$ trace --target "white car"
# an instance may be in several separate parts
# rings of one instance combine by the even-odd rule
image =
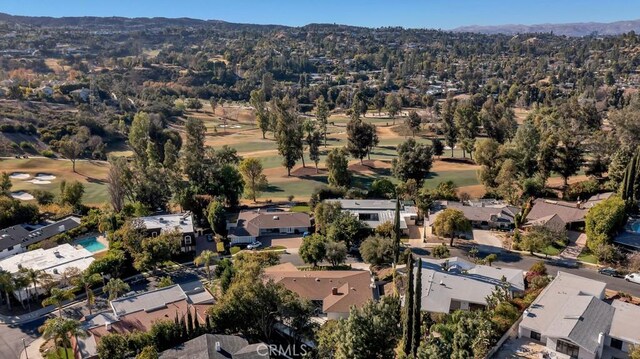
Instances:
[[[626,275],[624,278],[626,281],[635,283],[640,284],[640,273],[633,273]]]
[[[247,249],[252,250],[259,248],[262,246],[262,243],[258,241],[255,241],[248,245],[247,244]]]

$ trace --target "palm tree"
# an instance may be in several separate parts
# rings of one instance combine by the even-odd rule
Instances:
[[[86,338],[87,334],[85,330],[83,330],[79,321],[71,319],[57,318],[46,319],[44,324],[38,330],[43,334],[43,338],[47,341],[53,340],[56,353],[58,353],[58,343],[60,342],[64,348],[66,358],[68,359],[68,352],[66,348],[71,346],[70,338],[73,337]]]
[[[22,297],[22,289],[27,288],[29,284],[28,280],[23,276],[21,275],[13,275],[15,276],[12,276],[13,285],[12,283],[13,290],[18,292],[19,300],[23,308],[25,308],[24,301]]]
[[[208,281],[211,281],[211,273],[210,266],[214,260],[217,256],[217,254],[210,250],[204,250],[199,256],[195,258],[194,263],[196,265],[204,265],[207,276]]]
[[[31,268],[21,268],[20,271],[25,277],[29,284],[29,288],[27,288],[28,293],[29,297],[29,300],[37,296],[37,287],[39,283],[40,285],[40,280],[41,276],[44,272],[40,270],[35,270]],[[33,293],[31,290],[30,286],[33,286]]]
[[[119,278],[111,278],[104,287],[104,290],[109,293],[108,299],[111,300],[117,299],[120,295],[125,293],[130,290],[130,286]]]
[[[95,296],[93,291],[91,288],[92,286],[101,281],[102,278],[99,274],[95,273],[93,274],[85,274],[78,276],[74,278],[73,283],[76,287],[75,291],[76,290],[84,290],[87,300],[87,306],[89,310],[89,314],[92,315],[92,306],[95,302]]]
[[[12,278],[11,273],[8,272],[4,270],[0,269],[0,288],[5,294],[7,303],[7,307],[10,312],[11,310],[11,303],[10,294],[14,289],[14,285]]]
[[[65,301],[75,298],[75,295],[72,290],[64,290],[57,288],[53,288],[50,293],[50,297],[49,297],[42,301],[43,306],[55,305],[58,309],[59,317],[62,318],[62,306]]]

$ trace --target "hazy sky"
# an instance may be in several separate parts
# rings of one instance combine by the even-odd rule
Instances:
[[[69,16],[185,17],[222,20],[232,22],[268,24],[279,24],[297,26],[312,23],[336,23],[371,27],[394,26],[449,29],[465,25],[526,24],[580,22],[608,22],[640,18],[640,1],[635,0],[385,0],[218,0],[9,0],[0,0],[0,11],[16,15],[49,16]]]

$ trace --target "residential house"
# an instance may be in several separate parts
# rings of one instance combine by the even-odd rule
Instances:
[[[330,319],[347,318],[352,306],[360,307],[368,301],[378,298],[377,288],[369,271],[348,270],[328,271],[301,271],[289,262],[264,269],[266,280],[272,280],[277,283],[296,293],[301,297],[310,300],[316,304],[320,315]]]
[[[148,236],[154,237],[167,232],[177,231],[182,235],[181,248],[182,252],[188,252],[195,251],[196,246],[195,241],[196,239],[193,222],[193,215],[189,212],[184,213],[174,214],[164,214],[138,218],[146,229]]]
[[[515,224],[515,217],[519,211],[518,207],[508,205],[504,203],[496,201],[470,201],[466,204],[461,202],[444,200],[442,201],[436,201],[432,207],[429,214],[430,223],[433,223],[441,211],[448,208],[451,208],[462,211],[464,215],[471,223],[474,228],[491,229],[499,229],[506,230],[513,229]]]
[[[274,211],[255,209],[240,212],[237,221],[228,225],[229,235],[232,244],[245,243],[250,243],[262,236],[273,235],[302,234],[310,230],[311,224],[309,215],[305,213],[279,211]]]
[[[270,349],[266,344],[262,343],[249,344],[247,340],[239,336],[215,334],[204,334],[178,346],[160,353],[159,359],[180,359],[184,358],[195,359],[261,359],[270,358]]]
[[[89,335],[85,338],[73,338],[72,344],[76,358],[97,358],[97,347],[102,337],[110,333],[126,334],[135,331],[148,332],[155,322],[163,320],[174,320],[176,316],[183,317],[189,310],[199,322],[203,323],[206,319],[206,311],[214,301],[210,293],[202,287],[186,292],[178,284],[137,295],[127,295],[110,302],[111,310],[95,314],[86,318],[82,325]]]
[[[66,243],[49,249],[38,249],[17,254],[7,258],[0,260],[0,269],[4,270],[12,274],[16,274],[23,269],[32,269],[36,271],[42,271],[50,275],[52,282],[59,282],[62,278],[62,274],[69,268],[74,267],[82,271],[86,269],[94,261],[93,254],[86,249],[80,246],[76,247]],[[14,291],[14,296],[21,301],[26,299],[35,293],[42,294],[47,291],[38,284],[35,288],[31,282],[26,288],[19,288]]]
[[[524,313],[518,329],[518,336],[529,338],[545,346],[550,357],[587,359],[596,358],[610,359],[615,358],[628,358],[629,346],[640,344],[640,308],[617,300],[610,304],[604,301],[606,283],[559,271],[557,276],[541,293]]]
[[[606,193],[598,194],[591,197],[587,200],[574,202],[539,198],[534,201],[530,210],[526,217],[524,227],[541,226],[552,227],[556,227],[562,224],[566,229],[575,229],[584,226],[585,216],[590,208],[613,195],[612,191]]]
[[[367,224],[370,228],[375,229],[380,225],[386,222],[394,222],[395,218],[396,200],[392,199],[328,199],[323,202],[332,203],[336,203],[340,204],[342,211],[348,212],[355,216],[361,221]],[[408,234],[408,225],[414,225],[417,218],[417,207],[410,202],[400,202],[400,227],[404,234]]]
[[[35,244],[80,226],[81,221],[79,217],[70,216],[61,220],[44,225],[32,225],[26,224],[13,226],[0,230],[0,259],[16,254],[21,253],[26,251],[28,246]]]
[[[508,284],[511,293],[524,292],[524,275],[523,270],[474,264],[457,257],[439,260],[422,259],[422,285],[421,304],[424,311],[436,313],[450,313],[456,310],[473,310],[486,308],[487,303],[486,298],[491,295],[497,286]],[[506,282],[501,281],[505,278]]]

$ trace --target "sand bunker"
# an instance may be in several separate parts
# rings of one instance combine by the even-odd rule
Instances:
[[[36,173],[35,179],[43,181],[50,181],[56,179],[56,176],[50,174],[44,173],[38,173],[37,175]]]
[[[30,178],[30,174],[17,172],[13,172],[15,173],[11,173],[9,177],[12,179],[26,179]]]
[[[39,178],[35,178],[27,181],[25,181],[33,184],[41,185],[46,184],[50,184],[51,182],[52,181],[37,179]]]
[[[35,197],[27,192],[22,191],[18,191],[16,192],[12,192],[11,195],[13,198],[25,201],[33,200],[34,198]]]

